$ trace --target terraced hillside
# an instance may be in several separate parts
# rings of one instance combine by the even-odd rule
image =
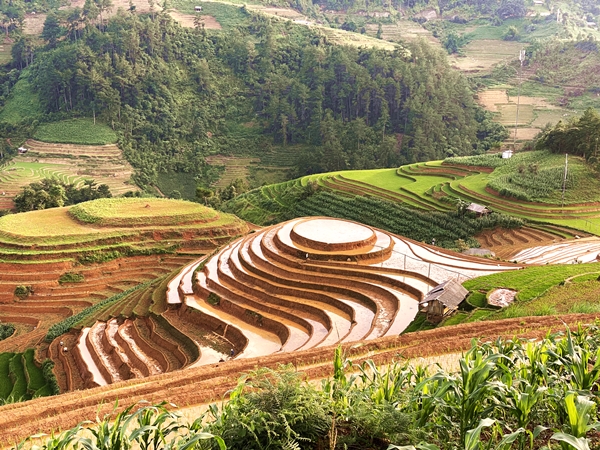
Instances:
[[[96,317],[130,317],[155,315],[139,333],[148,337],[151,329],[163,330],[167,319],[161,316],[166,310],[165,293],[170,274],[175,273],[185,264],[227,242],[233,237],[248,232],[248,226],[239,219],[190,202],[159,199],[104,199],[81,204],[72,208],[60,208],[10,215],[0,218],[0,321],[15,324],[16,330],[12,336],[0,342],[0,352],[21,352],[36,347],[36,360],[40,363],[48,355],[56,362],[55,371],[61,390],[81,388],[85,386],[68,350],[74,345],[68,334],[49,346],[43,342],[51,327],[91,310],[96,312]],[[120,310],[109,309],[111,300],[130,291],[134,292]],[[172,363],[173,368],[183,363]]]
[[[29,139],[24,146],[29,151],[25,154],[17,156],[8,163],[0,167],[0,186],[1,191],[0,202],[0,209],[13,209],[12,198],[21,191],[24,186],[44,178],[56,178],[66,183],[71,183],[80,187],[86,179],[93,179],[98,184],[107,184],[114,196],[130,191],[139,190],[130,180],[133,170],[129,163],[123,158],[121,150],[114,144],[98,146],[94,145],[82,145],[47,143]]]
[[[283,183],[262,187],[231,202],[230,211],[257,223],[270,223],[284,215],[282,211],[293,211],[292,205],[298,203],[298,195],[289,195],[294,188],[299,192],[311,183],[323,190],[330,191],[349,197],[360,196],[380,199],[420,210],[445,212],[456,211],[458,201],[483,205],[494,211],[536,223],[535,228],[545,233],[569,238],[587,233],[600,235],[600,208],[594,175],[586,172],[587,168],[576,157],[570,160],[570,170],[587,181],[579,183],[574,178],[569,181],[564,207],[561,203],[560,193],[545,186],[541,179],[538,191],[548,192],[549,197],[544,201],[527,201],[505,196],[489,185],[492,179],[496,185],[506,184],[510,174],[497,176],[492,172],[502,164],[528,176],[529,170],[540,170],[540,177],[550,178],[554,181],[563,175],[551,176],[556,167],[544,174],[546,160],[557,159],[542,153],[516,155],[510,163],[502,162],[499,156],[485,158],[486,164],[499,162],[496,166],[468,165],[452,161],[435,161],[408,165],[395,169],[386,169],[334,172],[309,176]],[[307,209],[303,214],[311,214]]]
[[[474,276],[519,268],[519,266],[472,258],[433,248],[356,223],[328,218],[296,219],[295,220],[255,232],[232,242],[208,259],[197,260],[186,266],[166,284],[166,306],[149,310],[135,311],[156,288],[144,288],[118,300],[83,320],[67,334],[56,338],[50,346],[50,354],[66,374],[63,390],[98,386],[175,370],[186,367],[212,364],[230,357],[247,358],[300,350],[399,334],[414,318],[418,310],[418,302],[431,288],[448,279],[466,280]]]

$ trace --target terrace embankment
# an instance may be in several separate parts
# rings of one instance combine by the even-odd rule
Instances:
[[[134,379],[88,390],[71,392],[52,398],[41,398],[22,403],[0,406],[0,425],[2,432],[0,443],[8,445],[35,433],[69,428],[81,422],[82,418],[90,418],[113,412],[118,399],[118,409],[142,401],[157,403],[165,401],[183,407],[193,406],[218,401],[226,397],[228,391],[235,386],[240,375],[260,367],[278,368],[280,364],[292,364],[309,378],[316,380],[333,374],[332,358],[335,346],[327,346],[298,352],[293,354],[282,353],[265,357],[241,358],[225,363],[218,363],[171,373],[156,375],[142,379]],[[563,330],[566,324],[573,327],[580,323],[592,323],[598,315],[578,315],[562,317],[533,317],[487,322],[484,328],[479,322],[396,336],[381,337],[358,345],[349,343],[342,345],[346,357],[356,363],[373,358],[379,365],[405,358],[424,357],[460,352],[470,347],[472,340],[491,341],[500,336],[510,338],[517,336],[525,338],[537,338],[545,336],[549,331]]]
[[[228,244],[209,258],[198,259],[171,274],[104,305],[75,326],[79,331],[75,340],[85,343],[68,350],[73,356],[62,355],[56,366],[67,374],[71,371],[72,359],[97,376],[70,380],[66,375],[62,386],[69,390],[114,383],[127,378],[145,377],[152,372],[168,372],[192,366],[205,365],[232,358],[241,359],[270,355],[396,335],[409,325],[418,311],[418,301],[433,287],[450,278],[464,280],[477,275],[516,269],[520,266],[464,256],[425,245],[354,222],[323,217],[298,219],[254,232]]]
[[[248,232],[248,226],[236,217],[220,213],[193,203],[154,199],[110,199],[109,204],[95,203],[77,205],[85,214],[78,219],[67,207],[5,216],[0,222],[0,321],[15,323],[16,333],[0,342],[0,352],[18,352],[36,346],[38,362],[47,356],[55,361],[55,370],[61,389],[78,389],[95,384],[89,368],[85,368],[86,358],[74,351],[81,340],[81,333],[60,336],[50,346],[43,340],[50,327],[121,293],[142,284],[143,288],[136,290],[137,297],[129,296],[127,304],[108,305],[95,310],[97,315],[105,315],[105,322],[114,317],[137,317],[157,313],[156,321],[164,320],[160,315],[168,308],[160,294],[166,276],[235,237]],[[139,359],[144,352],[144,332],[149,328],[141,325],[135,329],[128,321],[126,326],[117,330],[104,344],[120,349],[123,378],[158,373]],[[171,369],[180,368],[198,359],[198,353],[191,348],[179,362],[170,365]],[[166,360],[151,349],[147,359]],[[110,213],[119,214],[119,208],[128,210],[117,221]],[[183,337],[174,338],[171,347],[177,347]],[[174,326],[171,335],[179,333]]]

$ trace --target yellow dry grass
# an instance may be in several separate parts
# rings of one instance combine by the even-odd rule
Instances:
[[[24,34],[29,35],[41,35],[43,28],[47,15],[39,13],[30,13],[26,14],[23,25],[23,30]]]
[[[31,237],[60,236],[73,235],[86,235],[96,233],[100,233],[102,230],[78,223],[67,214],[68,207],[54,208],[38,211],[7,215],[0,218],[0,232],[5,232],[16,235]]]
[[[177,11],[172,10],[168,12],[172,18],[182,26],[188,28],[194,28],[196,16],[189,14],[184,14]],[[204,29],[221,29],[222,27],[220,23],[212,16],[208,15],[201,15],[203,16],[198,16],[200,21],[204,24]]]

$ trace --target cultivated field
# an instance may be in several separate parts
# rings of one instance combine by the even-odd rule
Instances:
[[[108,322],[113,317],[146,317],[146,322],[126,322],[116,338],[129,342],[139,335],[166,347],[162,351],[171,354],[173,346],[182,345],[182,328],[206,337],[203,342],[212,342],[216,340],[205,327],[169,315],[166,294],[170,278],[186,263],[212,251],[232,238],[248,231],[246,224],[236,218],[189,202],[159,199],[109,199],[109,202],[90,202],[82,204],[80,213],[69,215],[69,208],[58,208],[4,216],[0,222],[0,321],[15,324],[15,334],[0,342],[0,371],[3,354],[18,352],[34,347],[36,360],[40,362],[47,357],[55,362],[54,371],[61,391],[84,388],[89,385],[75,352],[77,336],[66,333],[73,327],[93,326],[99,318]],[[197,351],[189,350],[179,361],[172,360],[172,356],[158,357],[160,371],[176,369],[196,360]],[[115,222],[115,211],[128,211],[124,215]],[[75,216],[86,218],[93,223],[78,221]],[[148,375],[157,371],[138,372],[133,373]],[[93,337],[101,325],[96,325],[92,332]],[[36,394],[30,389],[26,394],[31,396]],[[48,395],[46,390],[36,395]],[[188,337],[190,348],[194,345]]]
[[[332,357],[335,347],[320,347],[291,354],[284,353],[264,358],[235,359],[224,364],[220,363],[138,379],[134,379],[92,389],[67,393],[57,398],[41,398],[25,403],[10,404],[0,407],[0,425],[3,431],[1,442],[10,444],[40,431],[48,432],[73,426],[85,418],[92,418],[112,412],[118,399],[119,408],[140,402],[159,403],[165,401],[181,408],[221,401],[236,385],[240,374],[249,372],[258,367],[278,368],[282,364],[292,364],[310,380],[319,380],[333,375]],[[405,358],[437,356],[443,354],[460,352],[470,348],[473,339],[484,341],[495,340],[498,336],[532,338],[542,338],[550,331],[564,330],[565,323],[575,328],[578,323],[589,323],[595,319],[596,315],[577,314],[560,318],[535,317],[489,322],[483,328],[479,322],[403,335],[380,338],[360,344],[343,344],[344,354],[356,364],[370,358],[378,364],[385,364]]]
[[[547,198],[533,202],[511,199],[503,196],[497,191],[489,187],[489,182],[504,183],[503,175],[493,176],[493,167],[483,167],[462,165],[458,162],[432,162],[412,164],[395,169],[378,169],[374,170],[335,172],[309,176],[290,182],[305,185],[310,181],[314,181],[322,188],[352,195],[369,195],[423,209],[445,211],[457,208],[453,205],[457,199],[489,206],[493,210],[536,222],[542,222],[569,227],[593,234],[600,234],[600,200],[597,195],[598,190],[590,185],[596,178],[592,175],[582,175],[588,180],[587,185],[571,184],[565,194],[565,207],[561,206],[560,189],[550,190]],[[560,174],[565,160],[558,155],[539,159],[540,170],[547,166],[553,166]],[[537,157],[524,153],[509,160],[510,167],[517,167],[522,162]],[[570,158],[571,176],[578,172],[577,166],[584,170],[586,166],[578,166],[578,158]],[[278,188],[272,185],[269,190],[263,189],[264,195],[276,198]],[[574,232],[554,230],[550,233],[573,237]],[[549,175],[548,176],[560,180],[560,176]],[[545,229],[545,224],[538,227]],[[497,156],[498,161],[503,161]]]
[[[129,163],[124,159],[120,150],[116,145],[100,145],[53,144],[29,139],[24,146],[29,149],[26,154],[14,157],[9,163],[0,166],[0,178],[2,193],[0,197],[0,209],[13,209],[12,198],[21,191],[24,186],[44,178],[55,178],[63,182],[81,186],[85,180],[93,179],[97,184],[108,184],[112,195],[119,195],[129,191],[135,191],[140,190],[130,180],[133,170]]]

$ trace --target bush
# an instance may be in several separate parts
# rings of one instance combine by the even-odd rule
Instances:
[[[31,294],[33,294],[33,290],[31,286],[19,285],[15,287],[14,294],[14,295],[20,299],[22,300],[26,298]]]
[[[214,306],[218,306],[219,305],[221,300],[220,296],[213,292],[212,292],[208,295],[207,299],[207,301],[210,305]]]
[[[70,272],[66,272],[59,277],[59,284],[72,283],[79,283],[84,281],[85,279],[84,275],[80,273]]]
[[[15,327],[13,324],[7,323],[0,323],[0,341],[1,341],[8,338],[13,335],[14,331],[15,331]]]
[[[55,364],[52,360],[46,359],[42,364],[42,372],[45,380],[51,391],[52,395],[56,395],[60,394],[60,389],[55,375],[53,371]]]

